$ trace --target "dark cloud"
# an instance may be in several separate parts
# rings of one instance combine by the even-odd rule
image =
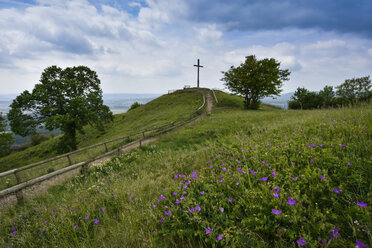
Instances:
[[[261,30],[274,30],[286,28],[313,28],[328,31],[335,31],[341,33],[355,33],[372,38],[372,0],[288,0],[284,1],[274,0],[218,0],[214,1],[204,0],[187,0],[188,8],[188,18],[193,21],[198,22],[217,23],[222,25],[228,30],[252,31]]]

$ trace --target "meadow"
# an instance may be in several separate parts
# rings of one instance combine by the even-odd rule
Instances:
[[[183,129],[164,135],[156,142],[116,157],[105,163],[96,166],[86,175],[79,175],[63,184],[54,186],[46,193],[27,201],[25,205],[7,209],[1,212],[0,243],[2,247],[301,247],[372,247],[372,213],[371,209],[372,189],[372,147],[371,143],[372,105],[349,108],[304,111],[282,110],[264,105],[257,111],[241,110],[242,103],[239,97],[217,92],[219,102],[211,114]]]

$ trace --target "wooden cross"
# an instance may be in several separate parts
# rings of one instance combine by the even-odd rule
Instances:
[[[199,88],[199,68],[202,67],[204,67],[200,65],[200,61],[198,58],[197,63],[198,64],[193,66],[197,67],[197,88]]]

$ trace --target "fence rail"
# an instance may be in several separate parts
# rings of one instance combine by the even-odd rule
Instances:
[[[135,133],[119,137],[86,147],[82,148],[78,150],[57,156],[38,162],[4,172],[0,173],[0,178],[14,174],[16,181],[16,185],[0,191],[0,198],[13,193],[16,193],[17,200],[19,203],[23,203],[23,198],[22,189],[28,187],[56,176],[81,167],[81,172],[85,174],[89,163],[93,162],[99,159],[116,153],[120,154],[120,150],[126,147],[137,143],[141,144],[143,140],[168,132],[185,124],[195,120],[203,115],[202,109],[203,109],[206,103],[204,93],[203,95],[203,103],[199,108],[191,113],[181,117],[170,123],[145,129]],[[29,180],[24,182],[23,183],[19,174],[21,172],[47,163],[53,161],[66,158],[69,166],[63,168]],[[86,151],[103,145],[105,152],[83,161],[73,164],[71,158],[76,154],[83,151]],[[117,141],[124,140],[137,136],[140,137],[133,141],[117,147],[113,146],[113,150],[109,151],[107,144]],[[149,133],[146,136],[145,133]]]

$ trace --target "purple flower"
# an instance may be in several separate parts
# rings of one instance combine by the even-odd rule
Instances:
[[[279,215],[283,212],[280,210],[279,210],[272,209],[272,211],[275,215]]]
[[[293,177],[295,178],[292,178],[292,180],[297,181],[297,177]]]
[[[222,240],[223,238],[223,237],[220,233],[217,238],[218,240]]]
[[[353,164],[349,162],[346,164],[350,166]]]
[[[200,194],[203,195],[204,193],[204,191],[201,191]]]
[[[212,233],[212,229],[211,228],[207,228],[205,229],[206,233],[207,234],[211,234]]]
[[[236,182],[236,185],[239,185],[239,182]]]
[[[27,218],[28,217],[27,213],[25,216],[24,214],[24,218]]]
[[[279,192],[280,188],[279,190],[279,187],[275,187],[277,188],[274,188],[274,192],[277,192],[275,193]]]
[[[89,216],[87,216],[86,215],[85,220],[88,220],[89,218]]]
[[[162,194],[159,198],[159,199],[164,200],[165,198]]]
[[[359,202],[357,202],[357,205],[361,207],[366,207],[367,205],[367,203]]]
[[[291,162],[292,165],[295,165],[295,162]]]
[[[180,204],[180,201],[177,199],[175,203],[178,205]]]
[[[356,239],[357,246],[354,248],[367,248],[361,241],[357,240]]]
[[[188,211],[191,213],[193,213],[195,211],[194,208],[192,208]]]
[[[324,179],[325,177],[325,175],[321,175],[320,178],[320,179]]]
[[[177,195],[177,192],[173,192],[173,195]]]
[[[260,179],[259,180],[263,181],[267,181],[267,177],[263,177]]]
[[[181,195],[180,200],[183,200],[184,198],[184,196],[182,196]]]
[[[94,224],[98,224],[99,222],[98,218],[97,220],[96,218],[94,221]]]
[[[272,171],[272,177],[275,177],[276,175],[275,171]]]
[[[298,241],[297,239],[297,243],[301,245],[299,246],[304,246],[308,243],[302,238],[301,237]]]
[[[169,211],[165,211],[165,215],[170,216],[170,212]]]
[[[45,220],[45,223],[48,223],[48,220]]]
[[[196,205],[195,210],[200,211],[201,209],[199,205]]]
[[[338,189],[334,189],[333,192],[339,194],[342,192]]]
[[[295,205],[296,203],[296,201],[291,198],[293,197],[289,197],[287,204],[291,205]]]
[[[344,144],[341,144],[341,147],[344,148],[345,147]]]
[[[331,240],[333,238],[338,238],[339,236],[338,231],[339,233],[339,229],[337,228],[336,228],[332,230],[332,233],[330,233]]]
[[[105,211],[106,208],[105,207],[101,207],[102,211]]]
[[[272,195],[276,198],[279,197],[280,194],[279,193],[275,193]]]
[[[253,169],[249,171],[251,172],[250,173],[254,175],[256,175],[256,173]]]
[[[178,178],[178,175],[176,174],[175,173],[174,178]]]
[[[224,210],[223,206],[222,208],[221,206],[220,211],[223,212]]]
[[[310,162],[314,162],[316,160],[312,159],[311,158]]]
[[[231,198],[227,200],[229,201],[227,202],[232,202],[234,200]]]
[[[164,222],[164,218],[162,218],[161,217],[160,222]]]
[[[74,228],[75,230],[77,227],[77,225],[75,225]]]

